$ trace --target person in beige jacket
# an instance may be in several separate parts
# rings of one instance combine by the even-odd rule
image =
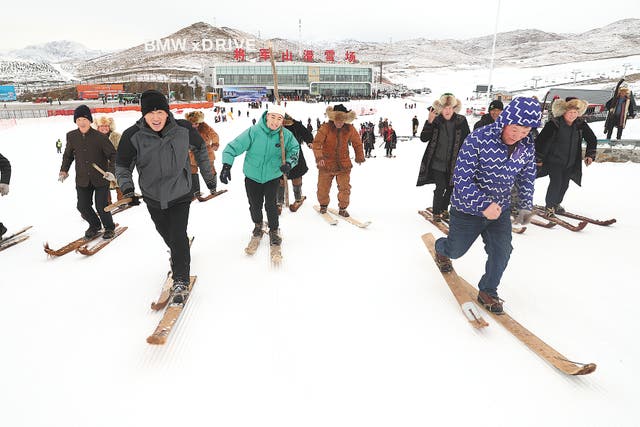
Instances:
[[[113,117],[103,116],[97,116],[94,120],[93,124],[96,129],[101,133],[107,136],[109,140],[112,144],[116,152],[121,138],[121,134],[115,131],[115,123]],[[117,200],[121,200],[123,196],[116,182],[112,181],[110,183],[110,190],[115,190],[116,194]],[[111,194],[109,191],[108,201],[110,205],[112,203]]]

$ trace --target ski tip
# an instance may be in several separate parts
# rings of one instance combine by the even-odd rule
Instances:
[[[595,371],[597,367],[597,365],[593,363],[589,363],[580,367],[580,369],[573,373],[571,374],[574,375],[584,375],[589,374]]]
[[[166,343],[166,337],[164,336],[152,335],[147,338],[147,343],[154,345],[162,345]]]

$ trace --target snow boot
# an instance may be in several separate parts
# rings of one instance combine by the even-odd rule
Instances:
[[[301,189],[302,185],[293,185],[293,190],[295,201],[298,202],[302,200],[302,191]]]
[[[172,303],[177,304],[183,304],[187,298],[189,294],[189,282],[179,279],[176,280],[175,279],[171,288]]]
[[[325,205],[320,205],[320,210],[318,211],[322,214],[328,213],[327,212],[327,207],[329,206]]]
[[[559,213],[560,214],[565,213],[565,208],[564,208],[560,204],[556,205],[554,209],[555,213]]]
[[[447,273],[453,271],[453,267],[450,258],[440,254],[436,252],[436,263],[439,269],[442,273]]]
[[[339,215],[343,217],[348,217],[350,216],[346,208],[340,208],[338,212]]]
[[[93,227],[89,227],[85,232],[85,239],[92,239],[96,237],[100,232],[100,227],[97,228]]]
[[[103,234],[102,238],[106,240],[107,239],[111,239],[115,237],[115,233],[114,229],[107,229]]]
[[[503,307],[503,300],[498,297],[497,295],[495,296],[490,295],[483,291],[479,291],[478,295],[477,300],[481,305],[491,312],[499,315],[504,314]]]
[[[270,245],[280,245],[282,241],[281,237],[279,235],[278,229],[274,229],[276,230],[271,230],[269,231]]]
[[[545,215],[549,217],[555,217],[555,208],[553,207],[546,207],[545,210]]]
[[[253,230],[252,235],[254,237],[259,237],[263,234],[262,225],[263,224],[257,223],[256,223]]]

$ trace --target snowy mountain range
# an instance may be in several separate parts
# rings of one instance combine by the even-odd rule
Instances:
[[[134,73],[192,74],[202,72],[203,66],[216,62],[233,60],[233,46],[226,50],[213,50],[197,49],[199,40],[255,40],[254,52],[247,52],[246,61],[257,60],[257,51],[272,42],[276,53],[287,49],[296,55],[300,49],[314,50],[317,58],[322,58],[321,52],[328,49],[335,50],[337,59],[341,60],[345,50],[356,52],[358,62],[387,61],[395,62],[386,67],[386,76],[391,79],[402,74],[449,67],[461,69],[485,68],[489,65],[493,35],[461,40],[431,40],[422,38],[385,43],[344,40],[333,42],[299,42],[283,39],[263,40],[252,34],[226,27],[215,27],[203,22],[198,22],[165,37],[159,42],[167,43],[171,40],[182,40],[187,43],[180,49],[152,49],[142,44],[117,52],[105,52],[88,49],[80,44],[67,41],[53,42],[0,54],[0,81],[11,82],[59,81],[84,80]],[[495,61],[501,66],[534,67],[630,56],[640,54],[640,19],[626,19],[579,34],[550,33],[532,29],[517,30],[498,34]]]

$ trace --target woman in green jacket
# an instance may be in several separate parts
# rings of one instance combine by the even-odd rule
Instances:
[[[285,111],[283,106],[272,104],[256,124],[252,126],[237,137],[226,146],[222,155],[223,167],[219,178],[226,185],[231,179],[230,170],[236,157],[246,152],[242,171],[245,175],[245,186],[250,207],[250,213],[254,225],[253,236],[261,236],[263,217],[262,210],[263,204],[267,214],[269,228],[270,244],[278,245],[282,242],[278,232],[279,222],[276,198],[280,178],[283,174],[287,174],[298,162],[299,145],[291,132],[282,127]],[[284,143],[285,158],[283,159],[281,144],[281,132]]]

